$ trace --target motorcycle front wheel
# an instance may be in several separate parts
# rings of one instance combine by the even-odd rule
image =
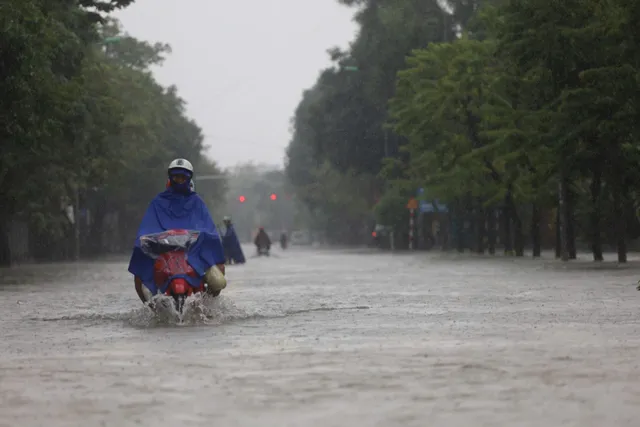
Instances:
[[[177,312],[181,314],[183,313],[186,296],[184,295],[175,295],[173,296],[174,302],[174,307]]]

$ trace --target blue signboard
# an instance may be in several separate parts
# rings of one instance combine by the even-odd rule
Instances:
[[[419,205],[419,209],[420,213],[446,212],[448,212],[448,208],[445,204],[441,203],[437,200],[426,200],[424,194],[425,193],[424,188],[419,188],[417,191],[417,198],[420,202]]]
[[[438,202],[437,200],[433,201],[421,201],[419,208],[421,213],[446,212],[448,212],[448,209],[446,205]]]

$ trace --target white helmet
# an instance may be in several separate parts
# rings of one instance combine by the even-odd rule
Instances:
[[[183,169],[189,171],[192,175],[194,174],[194,170],[192,165],[188,160],[180,158],[173,160],[170,164],[168,168],[168,172],[169,172],[174,169]]]

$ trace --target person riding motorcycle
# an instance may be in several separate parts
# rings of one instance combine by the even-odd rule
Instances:
[[[134,284],[136,292],[143,303],[150,303],[151,289],[155,289],[153,274],[154,260],[144,254],[140,247],[140,237],[146,235],[174,229],[185,229],[201,231],[198,240],[190,251],[188,261],[192,268],[203,277],[208,286],[207,292],[216,297],[226,287],[224,250],[215,225],[204,202],[196,192],[193,182],[194,168],[187,159],[175,159],[170,164],[167,171],[168,177],[165,191],[160,193],[151,201],[139,228],[128,271],[134,275]]]
[[[231,217],[225,216],[223,220],[225,226],[225,230],[222,239],[227,264],[244,264],[246,261],[238,238],[232,223]]]
[[[266,248],[267,252],[270,250],[271,245],[271,241],[268,235],[265,231],[263,227],[260,227],[258,232],[254,240],[254,244],[255,244],[258,251],[259,253],[262,248]]]

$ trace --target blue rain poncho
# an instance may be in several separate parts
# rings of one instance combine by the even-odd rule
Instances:
[[[233,261],[235,263],[242,264],[246,262],[241,246],[233,225],[229,225],[226,229],[223,238],[223,245],[226,257],[229,261]]]
[[[155,197],[151,202],[144,216],[137,233],[135,244],[129,265],[128,271],[135,276],[139,277],[152,294],[157,293],[157,287],[154,282],[153,275],[154,259],[145,254],[140,247],[140,236],[175,229],[197,230],[201,233],[197,241],[189,249],[187,256],[187,261],[199,276],[203,276],[210,267],[217,264],[223,264],[225,260],[223,246],[215,225],[204,202],[197,193],[193,192],[184,193],[176,192],[170,188]]]

